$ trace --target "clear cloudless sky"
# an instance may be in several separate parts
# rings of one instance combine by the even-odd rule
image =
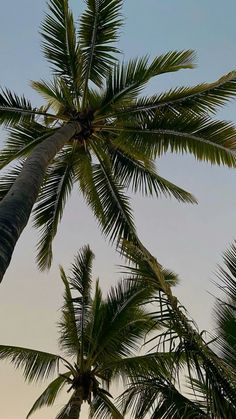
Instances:
[[[190,191],[198,198],[199,204],[194,206],[179,204],[169,199],[148,199],[132,197],[136,223],[141,238],[162,264],[178,273],[182,279],[175,292],[197,322],[200,329],[212,330],[214,326],[211,312],[213,301],[211,294],[216,291],[212,283],[217,264],[221,262],[221,254],[236,237],[235,219],[236,193],[235,171],[220,167],[212,167],[206,164],[197,162],[192,157],[169,155],[157,161],[160,174]],[[104,292],[117,280],[118,267],[114,264],[121,263],[114,251],[101,235],[93,218],[76,190],[66,209],[54,247],[54,262],[50,273],[38,273],[35,262],[35,248],[37,236],[30,225],[23,234],[16,249],[9,269],[0,288],[0,343],[36,348],[58,353],[56,323],[59,318],[59,309],[62,303],[62,287],[58,273],[58,265],[62,264],[67,272],[77,250],[86,243],[90,244],[96,255],[94,270],[95,277],[99,276]],[[169,50],[196,49],[198,69],[187,70],[158,78],[149,89],[150,94],[175,86],[215,80],[236,67],[236,32],[235,25],[236,5],[235,0],[125,0],[124,5],[125,25],[121,33],[120,46],[124,53],[124,58],[148,54],[153,57]],[[0,19],[0,84],[29,97],[35,105],[42,102],[30,88],[29,81],[49,77],[48,65],[43,58],[40,49],[39,27],[46,5],[46,0],[2,0]],[[31,406],[44,387],[25,384],[20,373],[0,362],[0,419],[24,419]],[[53,419],[67,396],[56,402],[54,408],[43,409],[34,415],[35,419]],[[232,102],[218,114],[222,117],[236,122],[236,103]],[[71,0],[70,3],[77,17],[83,8],[83,0]],[[1,132],[1,143],[5,135]],[[85,411],[82,418],[88,418]]]

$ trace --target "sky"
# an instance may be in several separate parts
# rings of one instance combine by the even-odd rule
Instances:
[[[175,293],[202,330],[213,330],[212,308],[213,302],[212,293],[217,293],[213,282],[217,265],[222,261],[222,253],[236,237],[235,225],[236,187],[234,171],[221,167],[215,167],[195,161],[192,156],[167,155],[156,162],[160,174],[191,192],[198,199],[199,205],[184,205],[169,199],[156,199],[132,197],[136,225],[139,234],[144,243],[163,265],[177,272],[181,279],[180,285],[175,289]],[[67,273],[77,251],[85,244],[89,243],[96,256],[94,267],[94,277],[99,276],[104,292],[117,281],[120,260],[98,229],[95,221],[76,190],[66,209],[54,247],[54,263],[49,273],[39,273],[35,261],[37,235],[30,223],[21,237],[13,256],[11,264],[0,287],[0,344],[5,344],[35,348],[58,353],[56,324],[58,320],[62,303],[62,285],[59,278],[58,265],[63,265]],[[236,68],[236,35],[235,24],[236,4],[233,0],[125,0],[124,5],[125,26],[122,31],[119,47],[123,50],[125,59],[148,54],[152,57],[171,50],[195,49],[197,53],[197,68],[159,77],[149,88],[150,94],[177,86],[213,81]],[[41,54],[39,28],[47,4],[44,0],[10,0],[1,3],[0,28],[0,85],[11,89],[30,98],[35,106],[42,101],[30,88],[29,81],[48,78],[49,74],[48,66]],[[0,362],[0,419],[24,419],[27,413],[43,387],[24,384],[20,371]],[[63,403],[63,398],[56,403],[54,408],[43,409],[32,417],[36,419],[53,419]],[[232,102],[220,112],[218,116],[236,123],[236,102]],[[71,6],[78,17],[83,5],[83,0],[70,0]],[[3,143],[4,135],[2,131],[0,142]],[[81,418],[87,419],[86,411]]]

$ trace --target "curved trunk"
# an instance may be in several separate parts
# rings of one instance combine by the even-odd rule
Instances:
[[[0,283],[10,262],[15,245],[27,223],[31,213],[32,208],[37,198],[39,191],[44,179],[45,173],[51,161],[62,147],[69,140],[78,132],[80,132],[81,128],[78,122],[69,122],[41,143],[35,147],[31,154],[27,159],[20,174],[11,188],[0,204]]]

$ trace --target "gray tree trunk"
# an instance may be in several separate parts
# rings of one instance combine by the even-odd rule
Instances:
[[[16,244],[29,219],[32,208],[36,200],[46,172],[49,164],[64,144],[74,136],[76,132],[80,132],[80,126],[78,122],[70,122],[60,128],[52,135],[35,147],[31,154],[27,159],[20,174],[11,188],[0,204],[0,283],[10,262]]]

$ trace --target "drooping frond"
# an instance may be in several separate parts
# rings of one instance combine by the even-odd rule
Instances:
[[[120,15],[120,10],[124,0],[86,0],[86,9],[82,15],[80,22],[79,37],[83,60],[83,70],[82,77],[84,81],[84,97],[83,102],[86,99],[89,80],[100,86],[103,78],[113,66],[115,61],[115,55],[119,52],[113,44],[118,39],[118,29],[120,28],[122,21]]]
[[[129,204],[129,200],[123,191],[123,188],[118,181],[114,178],[109,160],[102,150],[102,147],[99,147],[99,143],[94,141],[92,146],[99,161],[99,164],[94,164],[93,169],[93,177],[99,197],[101,203],[103,208],[104,218],[105,220],[103,225],[101,224],[102,220],[98,220],[105,235],[109,236],[111,241],[117,240],[118,243],[122,239],[133,239],[136,235],[135,229],[132,217],[132,213]]]
[[[199,160],[207,161],[213,164],[223,164],[231,167],[235,167],[236,161],[236,131],[233,125],[224,121],[215,121],[205,117],[194,116],[188,113],[184,115],[175,115],[168,112],[162,114],[157,114],[151,121],[148,117],[139,124],[129,125],[120,130],[124,132],[124,142],[128,141],[133,142],[137,148],[149,154],[154,159],[159,156],[168,151],[178,153],[188,153],[192,154]]]
[[[0,123],[7,125],[14,125],[18,123],[29,122],[33,121],[37,112],[32,107],[30,101],[23,96],[22,97],[18,96],[13,92],[8,89],[1,89],[0,94]]]
[[[0,345],[0,360],[7,360],[11,362],[15,368],[22,368],[25,379],[30,382],[34,381],[43,380],[54,374],[56,368],[58,368],[58,362],[62,359],[60,356],[49,353],[44,352],[26,348],[11,346]]]
[[[123,405],[123,411],[124,413],[130,410],[134,418],[144,419],[148,413],[151,419],[179,419],[186,418],[190,419],[203,418],[207,419],[209,416],[201,409],[201,405],[188,399],[188,398],[181,394],[170,381],[161,375],[156,375],[154,372],[148,376],[142,376],[130,384],[129,388],[120,396],[121,401]]]
[[[28,156],[35,146],[52,134],[54,130],[46,127],[34,121],[23,124],[8,128],[9,135],[5,144],[0,154],[0,167],[1,169],[14,160],[19,158]]]
[[[178,201],[192,203],[196,203],[195,198],[190,194],[157,174],[154,165],[150,160],[147,165],[141,161],[135,159],[133,156],[123,152],[111,144],[109,151],[111,155],[112,163],[112,167],[116,176],[118,177],[123,185],[131,188],[135,193],[140,192],[144,195],[155,195],[158,197],[162,194],[167,197],[171,196],[175,197]]]
[[[66,80],[73,89],[73,93],[79,94],[77,87],[79,83],[80,69],[80,63],[79,52],[76,40],[76,33],[72,14],[68,6],[68,0],[49,0],[48,6],[50,11],[46,15],[42,27],[41,33],[43,37],[43,52],[46,57],[53,66],[54,72]]]
[[[69,377],[71,373],[70,372],[59,376],[55,380],[50,383],[40,396],[35,402],[27,415],[26,419],[27,419],[36,411],[41,408],[45,406],[52,406],[54,403],[57,397],[63,388],[67,381],[66,381],[68,376]]]
[[[72,190],[74,177],[73,166],[73,157],[74,159],[73,147],[68,147],[68,150],[62,152],[54,162],[48,171],[47,177],[39,195],[37,203],[33,211],[34,219],[34,226],[40,229],[40,237],[38,243],[38,252],[37,259],[39,268],[41,269],[50,268],[52,261],[52,242],[56,234],[58,225],[62,217],[64,208],[67,200]]]
[[[89,417],[91,418],[100,419],[123,419],[123,416],[111,400],[111,395],[104,390],[98,387],[96,396],[92,401],[90,405],[90,413]]]

